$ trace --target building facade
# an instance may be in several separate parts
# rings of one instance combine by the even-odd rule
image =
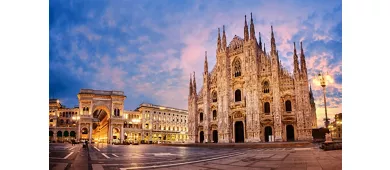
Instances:
[[[79,103],[79,107],[69,108],[63,107],[58,99],[49,99],[49,140],[52,142],[63,142],[73,140],[86,140],[96,142],[107,143],[142,142],[146,143],[159,142],[184,142],[187,138],[187,127],[188,111],[174,108],[143,103],[134,111],[124,110],[124,101],[126,97],[122,91],[107,91],[87,89],[81,89],[78,95]]]
[[[216,53],[216,64],[210,73],[208,72],[207,51],[205,55],[203,78],[203,83],[198,93],[194,74],[190,76],[188,101],[189,121],[189,143],[214,142],[222,143],[245,142],[307,140],[312,140],[312,128],[316,126],[316,120],[314,100],[310,100],[312,95],[310,97],[307,70],[304,52],[301,41],[299,58],[294,43],[293,62],[294,69],[293,73],[289,73],[281,63],[276,46],[273,29],[271,25],[271,50],[267,52],[259,34],[259,41],[257,41],[252,15],[249,30],[245,15],[244,38],[235,35],[228,46],[224,26],[221,40],[219,28],[218,33]]]

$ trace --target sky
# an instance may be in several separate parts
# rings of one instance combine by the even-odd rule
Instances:
[[[200,1],[178,1],[170,0],[148,1],[144,0],[140,1],[64,0],[49,0],[49,98],[57,98],[67,107],[78,105],[77,95],[82,88],[105,90],[117,90],[124,91],[126,96],[125,105],[125,110],[133,110],[143,102],[173,107],[187,110],[188,87],[190,73],[195,72],[198,90],[200,90],[203,78],[202,76],[205,50],[208,54],[209,72],[213,69],[216,62],[216,44],[218,28],[225,26],[228,45],[235,34],[243,38],[244,30],[244,18],[246,14],[248,23],[252,12],[255,27],[256,35],[260,32],[268,52],[270,49],[271,24],[273,26],[277,48],[281,60],[284,66],[291,72],[293,67],[293,43],[303,41],[303,45],[309,76],[316,104],[318,125],[323,127],[324,110],[323,93],[322,88],[315,83],[315,75],[321,72],[325,72],[334,80],[326,86],[326,92],[328,117],[333,119],[335,114],[342,112],[342,10],[341,0],[316,1],[302,0],[276,0],[272,1],[260,0],[230,1],[226,0]]]

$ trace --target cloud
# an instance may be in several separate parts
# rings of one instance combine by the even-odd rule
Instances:
[[[319,71],[326,71],[334,78],[335,82],[327,87],[329,98],[329,106],[338,108],[328,112],[341,111],[342,77],[341,54],[341,1],[328,1],[324,3],[313,1],[249,1],[245,3],[218,1],[205,2],[201,1],[187,1],[183,3],[173,3],[161,1],[103,1],[99,4],[87,2],[61,2],[50,4],[50,67],[54,70],[49,77],[58,76],[58,70],[70,77],[75,76],[80,83],[76,83],[74,88],[64,98],[77,94],[79,88],[94,88],[110,90],[122,90],[133,99],[126,99],[125,109],[135,109],[143,100],[180,108],[187,109],[188,83],[188,76],[195,71],[198,90],[203,82],[203,76],[204,52],[207,51],[210,72],[216,63],[216,42],[218,29],[225,25],[227,40],[227,45],[235,35],[243,37],[244,15],[247,15],[247,22],[250,23],[250,13],[252,12],[257,36],[261,32],[262,42],[266,44],[267,51],[270,51],[270,26],[273,25],[278,50],[283,64],[288,70],[292,71],[293,65],[292,60],[293,42],[297,43],[299,53],[299,41],[303,41],[309,76],[311,83]],[[319,116],[324,115],[320,110],[322,89],[318,86],[312,86]],[[50,89],[55,89],[59,91],[61,86],[50,85]]]

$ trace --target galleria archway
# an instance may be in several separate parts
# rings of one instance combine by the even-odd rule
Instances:
[[[106,108],[99,108],[94,111],[92,117],[93,115],[92,134],[92,138],[94,142],[105,143],[107,143],[108,139],[109,125],[109,118],[108,109]]]

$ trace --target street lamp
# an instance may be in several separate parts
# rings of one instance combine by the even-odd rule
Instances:
[[[323,73],[319,73],[317,77],[318,77],[318,80],[315,79],[313,80],[315,84],[320,84],[323,88],[324,99],[325,115],[325,126],[328,130],[329,123],[329,120],[327,114],[326,97],[326,86],[328,83],[332,83],[333,82],[332,78],[328,75]],[[319,83],[318,81],[319,79]]]
[[[78,122],[80,118],[80,116],[73,116],[72,119],[75,120],[76,120],[76,124],[78,125],[79,123]],[[80,140],[79,139],[78,140],[77,135],[80,135],[80,129],[78,129],[76,135],[76,141]]]

